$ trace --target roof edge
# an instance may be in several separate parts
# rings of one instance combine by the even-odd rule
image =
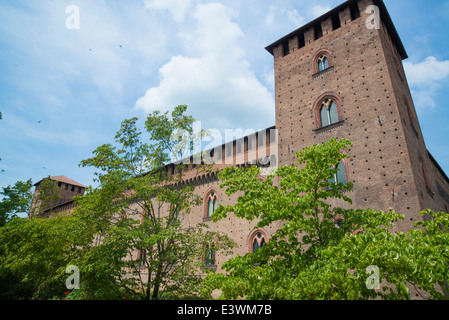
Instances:
[[[298,34],[306,31],[318,23],[337,13],[342,10],[351,5],[358,2],[358,0],[348,0],[324,14],[311,21],[306,24],[269,45],[265,48],[269,53],[273,55],[274,48],[288,40],[294,37]],[[373,0],[374,4],[380,8],[380,12],[381,18],[388,30],[393,41],[397,47],[399,53],[402,59],[404,60],[408,58],[408,55],[396,29],[394,25],[390,15],[387,9],[383,0]]]

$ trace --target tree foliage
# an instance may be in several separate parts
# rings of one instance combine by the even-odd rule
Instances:
[[[427,218],[415,224],[415,228],[407,233],[399,232],[393,233],[392,228],[399,219],[404,219],[403,215],[393,212],[384,212],[371,209],[345,209],[328,203],[346,203],[350,208],[351,200],[348,196],[353,187],[352,183],[336,182],[333,178],[337,172],[337,165],[349,156],[341,151],[353,144],[347,139],[333,139],[325,143],[306,148],[296,154],[299,165],[281,167],[265,179],[259,179],[260,169],[256,167],[246,168],[227,168],[218,176],[223,180],[222,187],[226,187],[226,194],[242,193],[235,205],[221,206],[212,214],[214,222],[222,219],[232,212],[239,218],[258,221],[256,228],[281,225],[269,242],[254,253],[229,259],[223,266],[227,274],[213,274],[206,277],[202,291],[207,297],[215,288],[222,291],[221,299],[251,299],[367,299],[379,297],[385,299],[410,299],[409,287],[416,287],[426,292],[428,297],[435,299],[445,298],[438,287],[447,284],[449,255],[448,214],[426,211],[422,213]],[[336,225],[337,217],[343,220],[342,224]],[[379,290],[375,290],[378,284],[374,280],[379,280]]]
[[[12,187],[11,185],[2,188],[3,190],[0,194],[4,197],[0,203],[0,227],[4,226],[11,218],[16,216],[20,214],[27,214],[30,208],[31,203],[33,196],[31,189],[32,187],[32,182],[30,178],[28,181],[17,181]]]
[[[194,186],[181,186],[186,168],[182,163],[177,165],[174,174],[169,174],[165,167],[177,150],[190,149],[190,139],[172,139],[181,130],[188,135],[193,134],[193,118],[184,114],[187,106],[177,106],[171,114],[155,112],[147,117],[145,127],[150,139],[149,143],[143,143],[141,133],[137,127],[137,118],[125,120],[115,137],[116,146],[109,144],[102,145],[94,151],[94,157],[81,162],[81,166],[90,166],[98,169],[96,176],[100,186],[88,189],[85,196],[78,200],[79,205],[74,214],[90,222],[99,242],[82,249],[83,254],[77,262],[86,284],[91,288],[101,285],[107,287],[109,292],[125,291],[129,297],[141,299],[157,299],[174,294],[182,297],[199,292],[205,245],[209,242],[214,242],[217,249],[229,250],[231,244],[227,237],[209,231],[205,225],[185,226],[181,222],[189,214],[192,207],[200,204],[201,199],[194,193]],[[203,166],[199,166],[197,170],[208,170]]]
[[[76,257],[78,249],[86,240],[90,240],[85,236],[88,234],[79,220],[72,216],[56,215],[50,219],[44,218],[33,218],[33,219],[14,217],[4,227],[0,228],[0,299],[49,299],[57,297],[62,298],[67,290],[65,286],[66,275],[65,270],[72,258]]]

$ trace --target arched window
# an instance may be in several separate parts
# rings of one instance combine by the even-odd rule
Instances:
[[[205,265],[208,266],[214,266],[215,264],[215,245],[213,244],[209,245],[206,245],[205,252]]]
[[[318,97],[313,105],[312,110],[314,118],[315,126],[315,131],[335,124],[343,124],[344,121],[343,116],[344,113],[342,109],[343,105],[343,99],[338,93],[334,92],[325,92]]]
[[[250,253],[256,253],[258,249],[262,247],[267,243],[268,243],[268,236],[264,230],[259,229],[252,232],[248,240],[249,250]]]
[[[312,59],[314,75],[315,74],[331,68],[333,65],[332,61],[333,57],[331,51],[325,48],[322,48],[319,50],[314,54]]]
[[[328,59],[326,55],[323,55],[319,57],[317,63],[318,61],[318,70],[319,72],[329,68],[329,66]]]
[[[218,197],[216,191],[212,190],[207,195],[205,199],[205,217],[211,217],[213,213],[218,207]]]
[[[331,99],[326,99],[328,100],[324,100],[321,104],[320,113],[321,127],[329,126],[330,125],[339,122],[339,120],[337,106],[336,102]]]
[[[344,216],[340,214],[341,215],[338,215],[331,219],[332,222],[335,223],[336,227],[341,228],[343,227],[344,223]]]
[[[343,183],[345,186],[347,183],[344,164],[341,160],[338,166],[335,167],[339,170],[333,175],[335,176],[327,181],[330,183],[340,182]]]
[[[256,237],[255,237],[253,241],[253,245],[252,252],[255,253],[259,248],[263,247],[266,243],[265,239],[262,234],[263,233],[258,233]]]

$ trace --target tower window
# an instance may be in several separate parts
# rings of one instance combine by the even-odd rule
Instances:
[[[318,58],[318,70],[319,72],[329,68],[329,66],[328,59],[326,55],[322,55],[322,56]]]
[[[346,185],[347,182],[345,173],[345,169],[344,165],[342,161],[341,160],[339,164],[336,168],[338,169],[337,173],[335,173],[333,178],[329,179],[328,182],[331,183],[340,182]]]
[[[218,205],[218,198],[215,192],[213,191],[206,197],[207,209],[207,217],[211,217],[214,211],[217,209]]]
[[[335,102],[331,99],[323,101],[320,111],[321,126],[324,127],[338,122],[339,121],[338,116],[337,106]]]
[[[329,126],[333,126],[328,130],[338,126],[339,124],[343,124],[344,120],[342,117],[343,114],[342,107],[343,100],[341,96],[335,93],[331,92],[326,92],[321,95],[316,101],[313,105],[312,111],[315,124],[315,130],[322,132],[323,130],[326,131],[327,129],[320,130]]]

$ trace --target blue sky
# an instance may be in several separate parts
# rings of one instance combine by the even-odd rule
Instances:
[[[3,114],[0,127],[0,188],[31,177],[34,183],[46,176],[65,175],[85,185],[92,185],[93,169],[78,167],[81,160],[89,158],[96,147],[111,142],[123,119],[137,116],[143,122],[146,114],[157,109],[164,111],[180,104],[187,104],[192,115],[202,122],[202,128],[234,129],[239,128],[258,130],[274,125],[273,66],[272,56],[263,48],[344,1],[340,0],[280,0],[275,2],[266,0],[126,0],[2,0],[0,6],[0,110]],[[448,105],[449,83],[449,0],[385,0],[386,4],[409,56],[404,63],[427,147],[449,175],[449,109]],[[73,12],[65,13],[70,4],[79,7],[79,29],[67,29],[66,22]]]

